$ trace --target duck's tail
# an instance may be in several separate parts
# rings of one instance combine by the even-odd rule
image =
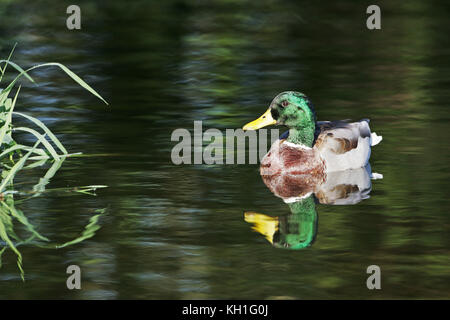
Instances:
[[[374,146],[378,144],[382,141],[382,136],[378,136],[375,132],[372,132],[371,135],[371,146]]]

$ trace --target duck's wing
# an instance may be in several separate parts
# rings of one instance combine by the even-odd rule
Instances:
[[[364,119],[357,122],[337,121],[327,121],[317,122],[316,131],[316,140],[313,148],[318,149],[327,166],[327,171],[337,171],[364,167],[367,163],[370,156],[370,147],[372,143],[371,133],[368,119]]]
[[[371,132],[368,123],[370,121],[365,119],[357,122],[348,122],[344,120],[338,121],[327,121],[317,122],[316,131],[317,136],[315,146],[319,150],[327,149],[337,154],[343,154],[352,150],[358,147],[358,143],[360,139],[370,138]]]

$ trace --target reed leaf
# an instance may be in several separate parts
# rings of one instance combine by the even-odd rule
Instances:
[[[30,76],[28,74],[25,70],[15,63],[11,61],[7,60],[0,60],[0,63],[5,63],[5,68],[3,69],[6,69],[6,65],[10,65],[18,71],[18,72],[23,73],[26,78],[33,83],[35,83],[34,79]],[[4,73],[3,71],[2,75]],[[0,80],[1,82],[1,77]]]
[[[37,141],[31,150],[26,154],[11,168],[6,177],[5,177],[0,185],[0,193],[4,191],[4,190],[8,184],[13,179],[15,175],[24,165],[26,161],[30,155],[38,145],[39,145],[40,141]]]
[[[15,130],[13,131],[22,131],[27,132],[32,134],[42,143],[56,161],[60,159],[58,154],[56,152],[52,145],[49,143],[45,137],[45,134],[43,135],[33,129],[25,127],[18,127],[13,129]]]
[[[17,256],[17,265],[20,271],[21,277],[24,282],[24,271],[22,265],[22,256],[13,243],[8,235],[7,229],[4,223],[5,219],[1,219],[5,216],[5,214],[0,212],[0,238],[4,241],[6,242],[9,247]]]
[[[52,165],[47,171],[43,178],[40,178],[38,183],[34,186],[33,187],[33,192],[35,192],[34,197],[38,196],[44,191],[46,186],[60,168],[65,159],[60,159],[62,160],[55,161]]]
[[[0,202],[8,211],[11,215],[13,217],[14,217],[28,229],[28,231],[41,240],[45,241],[49,241],[49,239],[43,236],[37,232],[32,224],[31,224],[23,213],[15,208],[13,203],[9,203],[9,205],[4,202]]]
[[[22,76],[35,69],[44,67],[49,66],[56,66],[60,68],[78,84],[85,89],[108,105],[108,103],[91,87],[79,77],[69,69],[63,65],[59,63],[52,62],[50,63],[46,63],[31,67],[28,69],[20,73],[8,86],[5,90],[8,92],[13,88],[15,84]]]
[[[0,82],[2,81],[4,73],[5,73],[6,69],[8,64],[6,62],[4,68],[1,68],[1,65],[0,68],[1,73],[0,78]],[[5,61],[10,61],[10,60],[15,49],[17,45],[17,42],[16,42],[13,47],[9,55],[7,60]]]
[[[64,154],[68,154],[67,150],[65,148],[62,144],[53,133],[49,130],[47,126],[38,119],[28,115],[21,113],[17,112],[13,112],[14,115],[18,115],[24,117],[34,123],[42,129],[43,129],[46,134]]]
[[[4,247],[0,250],[0,270],[2,266],[2,256],[7,247],[6,246]]]
[[[5,104],[6,112],[5,110],[6,114],[4,121],[5,121],[1,129],[0,130],[0,146],[4,143],[4,139],[9,128],[10,130],[12,119],[12,113],[14,109],[17,99],[19,92],[20,92],[21,86],[19,86],[19,87],[14,98],[14,100],[7,99]]]
[[[1,153],[0,154],[0,159],[9,154],[13,152],[22,150],[24,151],[28,151],[34,149],[31,147],[19,144],[16,144],[6,149]],[[39,148],[37,148],[32,152],[46,158],[47,159],[49,158],[48,154],[43,150]]]

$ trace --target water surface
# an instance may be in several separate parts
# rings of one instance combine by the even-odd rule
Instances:
[[[58,243],[76,238],[98,208],[106,208],[95,236],[76,245],[56,250],[30,245],[21,247],[26,281],[22,283],[13,252],[4,252],[0,272],[0,299],[60,298],[65,299],[170,299],[363,298],[450,298],[448,129],[449,73],[448,3],[411,1],[400,4],[382,2],[382,31],[368,31],[365,26],[367,2],[346,1],[328,4],[292,1],[188,1],[78,2],[82,10],[82,31],[68,31],[65,25],[67,1],[15,1],[0,2],[0,51],[5,58],[14,43],[19,42],[13,60],[25,67],[52,60],[64,63],[99,91],[111,104],[107,108],[56,69],[41,69],[33,74],[40,85],[24,84],[16,109],[44,120],[71,151],[89,156],[67,159],[47,188],[102,184],[110,187],[96,191],[98,196],[49,193],[23,203],[20,208],[41,233]],[[177,128],[193,129],[193,120],[202,120],[204,128],[237,128],[260,115],[279,91],[296,90],[306,93],[315,105],[319,120],[371,118],[371,128],[385,139],[372,150],[371,167],[385,178],[372,181],[371,197],[355,205],[335,206],[317,204],[318,232],[313,245],[297,251],[275,248],[244,220],[244,212],[253,211],[279,217],[290,213],[285,203],[270,192],[259,175],[258,165],[173,165],[170,159],[172,131]],[[82,268],[82,290],[69,291],[66,287],[66,268],[73,263]],[[366,268],[374,263],[382,269],[382,291],[366,289]],[[26,191],[44,172],[49,164],[16,177]]]

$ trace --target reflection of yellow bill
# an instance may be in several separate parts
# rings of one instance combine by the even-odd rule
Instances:
[[[244,212],[244,220],[255,225],[251,228],[254,230],[265,236],[268,241],[273,244],[273,237],[275,233],[278,229],[279,222],[278,217],[274,217],[268,216],[264,214],[253,212]]]
[[[276,120],[273,119],[270,108],[264,113],[264,114],[257,119],[247,124],[243,127],[243,130],[256,130],[262,128],[266,126],[275,124]]]

